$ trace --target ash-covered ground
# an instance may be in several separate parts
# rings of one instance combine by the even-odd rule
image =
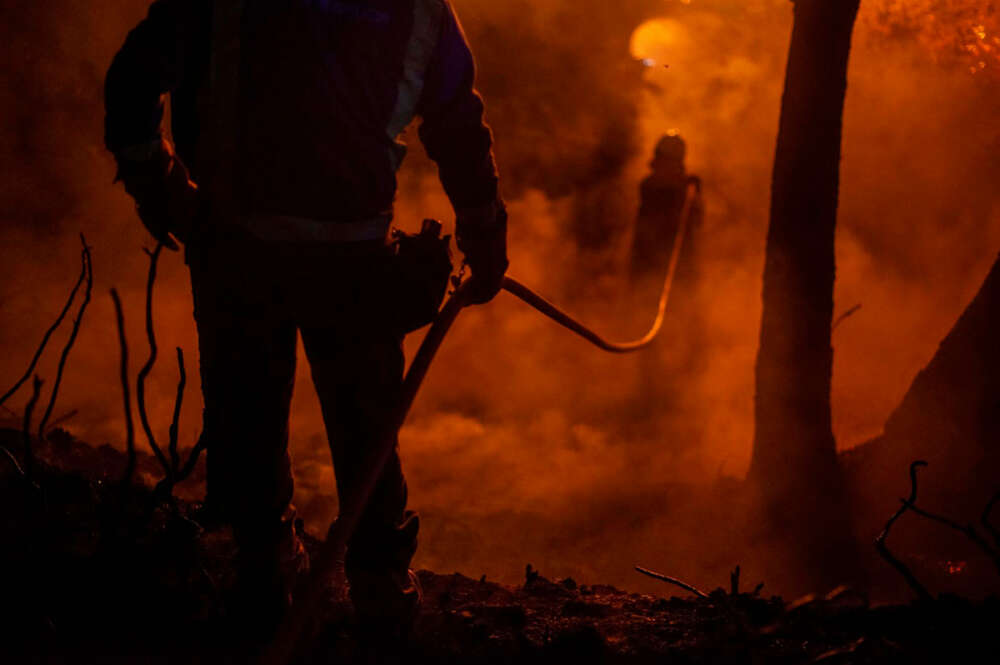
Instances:
[[[226,600],[233,583],[234,546],[227,530],[203,527],[197,502],[161,500],[145,483],[120,484],[125,457],[110,447],[93,448],[58,430],[33,446],[36,462],[32,480],[25,479],[7,457],[0,465],[0,568],[3,572],[1,663],[251,663],[261,646],[261,636],[248,634],[230,620]],[[872,607],[861,593],[841,588],[826,596],[787,601],[751,584],[716,589],[701,599],[666,584],[661,596],[630,593],[591,580],[551,579],[528,567],[522,584],[514,586],[442,572],[420,571],[425,600],[405,654],[406,663],[936,663],[993,662],[1000,603],[995,597],[975,602],[943,595],[930,602]],[[297,661],[304,663],[366,663],[355,636],[349,605],[332,596]],[[22,432],[0,429],[0,442],[23,462]],[[137,479],[156,477],[156,461],[140,453]],[[314,553],[320,542],[305,536]]]

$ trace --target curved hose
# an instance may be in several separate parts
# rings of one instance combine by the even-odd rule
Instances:
[[[688,186],[679,224],[675,237],[667,270],[661,292],[656,316],[650,330],[641,338],[625,342],[610,342],[582,323],[559,308],[513,277],[505,276],[502,288],[565,328],[585,339],[602,350],[613,353],[630,353],[643,349],[653,342],[662,328],[668,303],[688,226],[695,197],[694,191],[697,186],[693,182]]]

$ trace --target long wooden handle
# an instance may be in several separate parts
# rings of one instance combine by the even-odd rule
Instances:
[[[347,545],[381,476],[386,463],[396,445],[396,434],[403,424],[429,368],[447,333],[460,312],[469,302],[469,279],[459,284],[438,315],[424,339],[404,379],[398,404],[392,416],[385,424],[385,429],[365,468],[365,474],[357,485],[353,495],[344,498],[339,516],[332,526],[318,556],[312,562],[310,575],[299,585],[294,595],[294,602],[272,641],[262,655],[261,662],[265,665],[285,665],[290,662],[302,634],[322,602],[327,598],[331,583],[342,585],[343,563]]]

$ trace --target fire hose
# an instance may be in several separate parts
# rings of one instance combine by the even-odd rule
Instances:
[[[471,279],[456,280],[455,288],[432,324],[420,346],[405,376],[399,401],[379,446],[370,455],[364,476],[356,487],[354,496],[345,501],[337,519],[332,525],[318,555],[312,562],[310,576],[298,585],[293,596],[294,602],[272,641],[264,652],[261,662],[265,665],[286,665],[290,662],[302,634],[331,588],[343,588],[345,583],[343,563],[348,543],[356,528],[396,443],[395,435],[403,425],[431,364],[447,333],[463,308],[468,304]],[[631,353],[649,346],[656,338],[661,330],[695,199],[697,184],[689,183],[687,190],[653,324],[642,338],[625,342],[610,342],[511,276],[504,276],[502,289],[526,303],[550,319],[608,353]]]

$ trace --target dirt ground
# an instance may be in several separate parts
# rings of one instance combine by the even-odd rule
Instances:
[[[843,588],[823,598],[807,597],[791,602],[767,595],[765,589],[715,589],[703,599],[664,583],[662,596],[627,593],[609,586],[566,579],[550,580],[528,566],[523,584],[514,586],[421,570],[424,604],[408,643],[386,656],[361,647],[348,603],[332,596],[298,658],[301,663],[395,662],[428,663],[950,663],[996,662],[994,627],[1000,624],[1000,602],[995,598],[974,602],[947,595],[928,603],[873,607],[862,594]],[[5,576],[0,663],[250,663],[266,638],[234,626],[226,599],[233,583],[234,544],[228,531],[205,529],[197,502],[160,502],[146,486],[132,485],[124,491],[116,480],[125,464],[120,454],[109,448],[92,448],[56,432],[40,445],[33,485],[20,476],[8,459],[0,461],[1,539],[0,568]],[[14,430],[0,430],[0,441],[20,458],[22,435]],[[152,474],[154,461],[141,455],[138,472]],[[307,536],[307,543],[315,551],[320,542]]]

